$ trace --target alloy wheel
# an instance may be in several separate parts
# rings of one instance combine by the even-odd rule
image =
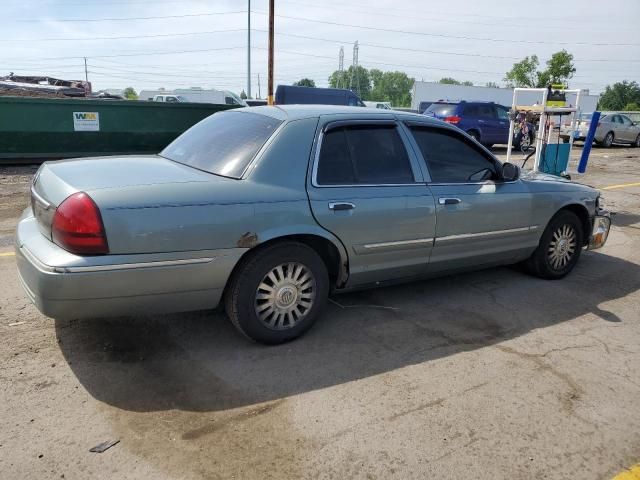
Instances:
[[[315,278],[312,272],[304,264],[297,263],[284,263],[275,267],[267,273],[257,287],[254,304],[256,316],[266,327],[275,330],[280,330],[293,328],[298,323],[309,313],[314,303],[317,291]]]
[[[548,248],[548,257],[549,263],[554,270],[563,270],[571,261],[576,251],[577,245],[576,238],[577,238],[575,230],[573,226],[569,224],[564,224],[556,230],[554,232]]]

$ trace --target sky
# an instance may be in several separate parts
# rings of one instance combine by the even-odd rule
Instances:
[[[363,67],[403,71],[417,80],[436,81],[445,76],[484,85],[489,82],[502,83],[505,74],[517,60],[536,53],[543,64],[553,53],[564,48],[574,55],[577,71],[570,83],[571,88],[588,88],[592,94],[601,92],[607,85],[624,79],[640,81],[640,38],[638,31],[640,0],[545,0],[525,1],[503,0],[322,0],[275,0],[275,84],[288,84],[305,77],[314,79],[318,86],[328,86],[328,76],[337,69],[340,46],[344,47],[344,67],[352,65],[354,41],[359,42],[358,61]],[[88,76],[95,90],[132,86],[137,91],[144,89],[198,87],[224,89],[239,93],[247,88],[247,0],[1,0],[0,75],[47,75],[68,79],[84,79],[84,56],[88,65]],[[251,95],[266,97],[267,59],[268,0],[251,0]]]

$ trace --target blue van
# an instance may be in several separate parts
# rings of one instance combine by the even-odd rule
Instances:
[[[282,85],[278,85],[275,94],[275,104],[321,104],[328,105],[365,106],[361,99],[351,90],[345,89],[306,87]]]
[[[424,111],[424,115],[431,116],[457,126],[479,142],[488,147],[494,144],[507,144],[509,137],[509,108],[492,102],[480,101],[461,101],[457,102],[439,101],[433,103]],[[514,132],[513,147],[518,148],[523,148],[527,149],[535,143],[535,128],[533,124],[527,122],[528,130],[528,135],[525,139],[519,132]]]

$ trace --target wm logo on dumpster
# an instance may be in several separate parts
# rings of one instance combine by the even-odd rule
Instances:
[[[93,120],[93,121],[97,120],[97,113],[93,112],[74,112],[74,117],[75,115],[76,120]]]

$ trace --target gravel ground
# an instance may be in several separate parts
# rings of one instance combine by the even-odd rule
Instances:
[[[252,344],[236,333],[220,312],[209,312],[74,322],[46,319],[28,302],[19,284],[11,251],[13,229],[21,210],[28,205],[28,186],[34,167],[0,167],[0,362],[0,478],[5,479],[218,479],[360,478],[365,479],[567,479],[607,479],[640,459],[640,186],[606,190],[606,203],[616,214],[610,240],[603,250],[585,253],[573,274],[558,283],[538,280],[506,267],[336,297],[314,329],[297,342],[273,348]],[[640,151],[626,148],[595,149],[588,174],[581,181],[598,187],[640,182]],[[121,441],[104,453],[90,453],[89,449],[106,440]]]

